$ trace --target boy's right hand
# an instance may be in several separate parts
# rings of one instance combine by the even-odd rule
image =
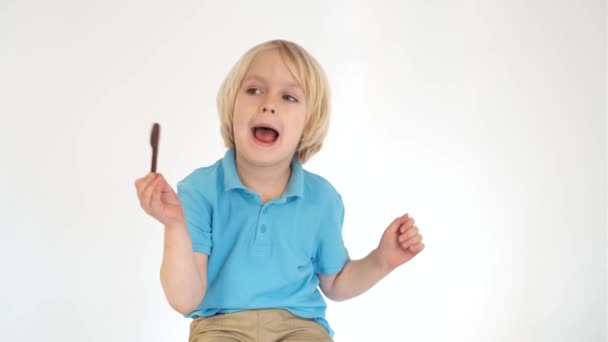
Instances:
[[[135,181],[135,184],[141,207],[147,213],[165,225],[183,224],[185,220],[182,206],[177,195],[161,174],[157,173],[149,173],[149,174]]]

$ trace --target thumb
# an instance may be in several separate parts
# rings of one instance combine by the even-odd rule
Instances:
[[[407,213],[403,215],[394,219],[392,223],[389,225],[388,230],[388,231],[392,233],[397,231],[401,226],[404,223],[409,219],[409,213],[408,215]]]
[[[159,184],[159,191],[158,195],[160,200],[162,197],[162,201],[169,204],[180,204],[179,199],[175,191],[174,190],[164,177],[161,174],[160,179],[161,177]]]
[[[159,174],[157,180],[156,178],[154,185],[154,189],[151,198],[151,206],[153,205],[157,205],[161,202],[161,198],[163,187],[164,189],[164,183],[163,185],[164,180],[160,174]]]

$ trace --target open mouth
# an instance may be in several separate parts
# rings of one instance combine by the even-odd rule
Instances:
[[[253,134],[255,140],[263,144],[272,144],[277,141],[279,136],[279,132],[272,127],[264,126],[256,126],[252,128]]]

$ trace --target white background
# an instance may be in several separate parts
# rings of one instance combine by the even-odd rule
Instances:
[[[159,169],[174,184],[197,167],[210,164],[224,154],[214,100],[219,84],[238,57],[253,45],[276,37],[297,41],[315,55],[327,71],[333,90],[333,118],[325,148],[304,166],[330,180],[342,194],[346,205],[345,239],[352,257],[362,257],[375,247],[384,228],[395,217],[408,211],[417,221],[428,248],[362,296],[346,302],[329,302],[328,317],[336,332],[335,341],[607,341],[606,144],[606,3],[602,1],[239,1],[0,1],[0,341],[186,341],[189,321],[169,309],[159,283],[163,228],[140,209],[132,181],[149,171],[149,132],[153,121],[162,123]]]

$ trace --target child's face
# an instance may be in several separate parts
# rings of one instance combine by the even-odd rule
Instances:
[[[303,132],[307,117],[307,110],[305,94],[283,62],[279,53],[273,49],[260,51],[252,61],[244,77],[237,95],[234,110],[233,126],[237,157],[244,158],[247,162],[262,166],[268,166],[283,162],[288,164],[292,159]]]

